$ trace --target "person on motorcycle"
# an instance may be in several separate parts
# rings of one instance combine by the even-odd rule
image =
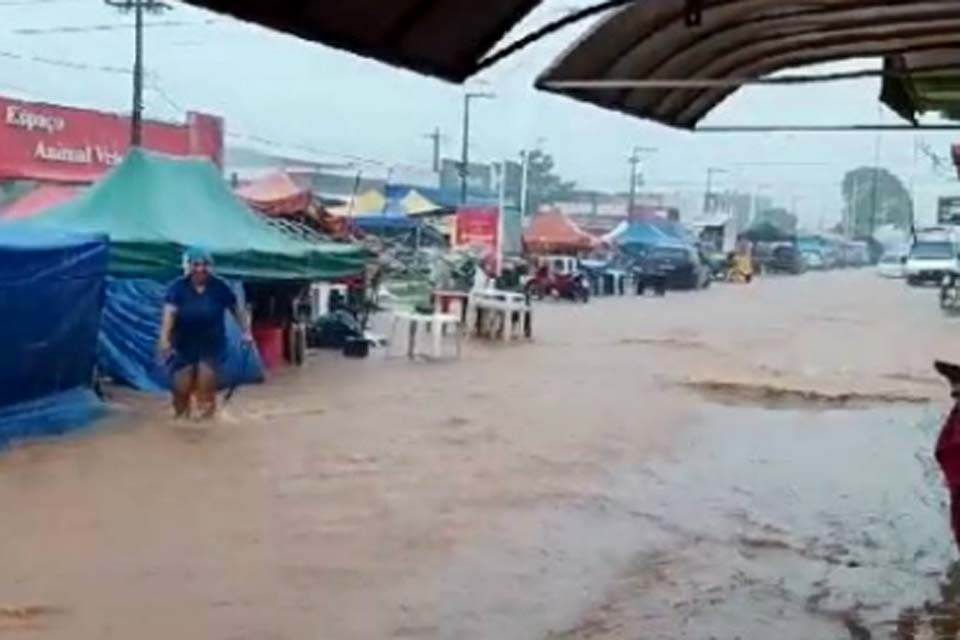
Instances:
[[[733,256],[730,272],[730,279],[734,282],[742,282],[748,284],[752,282],[754,273],[753,266],[752,247],[748,241],[742,241],[738,246],[736,251]]]

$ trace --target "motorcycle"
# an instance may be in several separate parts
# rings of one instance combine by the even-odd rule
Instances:
[[[940,303],[940,308],[945,311],[953,313],[960,312],[960,274],[954,273],[947,273],[943,278],[941,282],[939,299]]]
[[[534,276],[525,286],[525,291],[531,298],[542,299],[547,296],[586,303],[589,302],[591,290],[585,274],[577,272],[573,273],[553,273],[541,271]]]

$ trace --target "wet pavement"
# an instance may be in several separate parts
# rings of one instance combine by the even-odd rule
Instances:
[[[326,354],[262,387],[243,390],[213,428],[176,428],[160,401],[119,395],[111,418],[96,429],[63,441],[23,446],[0,454],[0,636],[40,638],[470,638],[586,640],[680,638],[957,638],[960,585],[932,443],[948,398],[929,366],[934,356],[960,360],[960,319],[940,315],[934,290],[913,290],[862,271],[762,280],[755,287],[717,286],[703,293],[643,299],[600,300],[587,306],[548,302],[538,308],[536,342],[531,345],[469,345],[462,362],[416,363],[377,357],[357,363]]]

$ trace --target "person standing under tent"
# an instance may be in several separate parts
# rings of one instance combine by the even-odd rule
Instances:
[[[249,345],[252,341],[248,320],[245,313],[239,307],[237,297],[226,283],[212,273],[213,261],[209,252],[194,248],[184,253],[188,273],[170,284],[166,294],[158,347],[159,354],[169,365],[172,375],[172,397],[176,418],[189,418],[194,397],[201,418],[207,419],[213,417],[216,411],[216,395],[221,368],[225,359],[227,346],[225,320],[225,313],[232,313],[242,329],[245,344]]]

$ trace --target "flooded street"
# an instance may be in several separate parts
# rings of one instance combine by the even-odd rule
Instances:
[[[24,446],[0,453],[0,638],[412,639],[591,640],[682,638],[893,638],[957,638],[960,587],[933,442],[949,397],[930,366],[933,358],[960,360],[960,319],[941,314],[934,289],[912,289],[863,271],[764,279],[752,286],[718,285],[702,293],[537,306],[535,344],[506,346],[471,343],[460,362],[429,363],[381,358],[351,362],[326,353],[264,386],[241,390],[220,422],[208,429],[173,427],[161,400],[119,397],[109,420],[70,440]]]

